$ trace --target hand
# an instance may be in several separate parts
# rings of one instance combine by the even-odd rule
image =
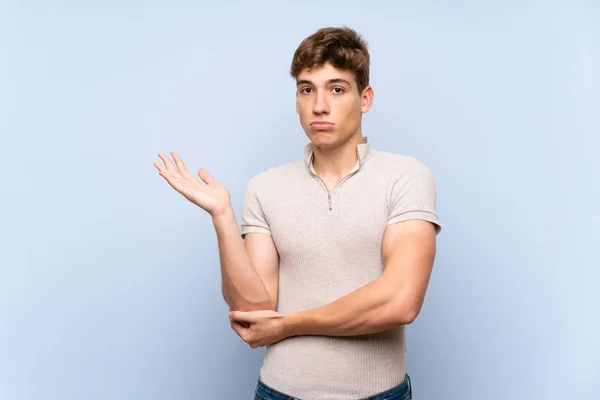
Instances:
[[[206,169],[199,169],[198,174],[202,182],[194,177],[187,169],[183,161],[177,153],[171,153],[175,163],[175,165],[166,154],[161,152],[158,155],[164,163],[157,161],[153,164],[158,170],[160,175],[176,190],[193,203],[197,205],[206,211],[214,217],[225,213],[230,207],[230,194],[226,188],[215,180]]]
[[[250,311],[246,312],[238,311],[233,311],[229,313],[230,322],[232,327],[241,338],[253,348],[264,346],[277,342],[286,338],[285,326],[283,315],[271,310],[261,310],[257,311]]]

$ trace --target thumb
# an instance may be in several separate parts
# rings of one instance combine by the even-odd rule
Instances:
[[[212,176],[206,169],[202,168],[198,171],[198,176],[207,184],[211,184],[215,182],[214,178]]]
[[[253,322],[253,318],[251,318],[250,314],[246,312],[240,311],[234,311],[229,313],[229,317],[231,320],[243,322]]]

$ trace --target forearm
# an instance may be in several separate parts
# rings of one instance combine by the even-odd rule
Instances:
[[[220,259],[223,297],[232,310],[250,311],[252,310],[271,309],[272,307],[269,294],[261,278],[254,268],[246,251],[236,219],[232,208],[218,216],[212,218],[217,236]]]
[[[408,324],[414,320],[415,315],[411,311],[408,302],[404,301],[401,290],[388,282],[382,277],[341,298],[322,307],[292,314],[283,315],[288,336],[306,335],[347,336],[369,334],[382,331],[398,325]]]

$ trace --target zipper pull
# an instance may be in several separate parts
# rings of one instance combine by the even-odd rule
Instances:
[[[332,203],[331,194],[328,194],[329,205],[329,209],[331,212],[332,208]]]

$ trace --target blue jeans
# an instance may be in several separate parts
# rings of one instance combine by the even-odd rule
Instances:
[[[412,388],[409,375],[407,374],[404,380],[401,384],[381,393],[360,400],[408,400],[412,399]],[[266,385],[259,379],[256,390],[254,400],[301,400],[282,393]]]

